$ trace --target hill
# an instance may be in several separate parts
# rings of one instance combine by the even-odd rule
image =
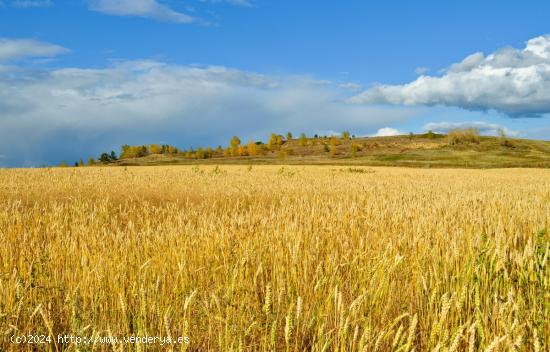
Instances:
[[[283,140],[276,149],[266,148],[260,141],[255,144],[264,148],[264,152],[257,155],[232,156],[217,150],[208,158],[198,158],[187,153],[165,154],[155,154],[134,158],[125,158],[112,163],[120,166],[143,165],[190,164],[310,164],[387,166],[484,168],[531,167],[550,168],[550,142],[533,140],[482,136],[473,141],[452,141],[445,135],[429,133],[425,134],[383,137],[342,138],[325,137]]]

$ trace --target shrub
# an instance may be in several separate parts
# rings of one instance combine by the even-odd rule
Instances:
[[[330,142],[331,146],[337,146],[341,144],[341,141],[337,138],[334,136],[330,138]]]
[[[471,128],[461,129],[458,128],[450,130],[448,134],[449,144],[454,145],[465,143],[480,143],[480,137],[479,130],[475,128]]]

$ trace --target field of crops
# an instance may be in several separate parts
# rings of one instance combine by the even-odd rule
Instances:
[[[550,335],[550,292],[548,271],[550,230],[550,170],[536,169],[479,170],[454,170],[312,166],[230,166],[104,167],[0,170],[0,351],[124,350],[303,351],[548,351]],[[188,337],[188,343],[168,345],[106,343],[96,340],[88,344],[60,341],[58,334],[86,337],[135,336]],[[15,344],[10,338],[30,335],[51,336],[53,341],[45,344]]]

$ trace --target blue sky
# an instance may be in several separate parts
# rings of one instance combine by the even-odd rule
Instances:
[[[487,134],[494,134],[499,127],[518,137],[550,139],[550,30],[547,18],[550,8],[548,1],[463,1],[459,2],[423,1],[369,1],[165,0],[0,0],[0,166],[33,166],[74,160],[118,148],[121,144],[170,143],[181,147],[226,144],[230,136],[237,133],[242,139],[265,139],[271,131],[283,132],[330,133],[346,129],[360,135],[420,132],[429,128],[443,132],[452,127],[474,125]]]

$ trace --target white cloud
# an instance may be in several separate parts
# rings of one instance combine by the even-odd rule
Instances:
[[[68,50],[60,46],[32,39],[12,39],[0,38],[0,62],[27,57],[53,57],[68,52]]]
[[[395,136],[400,135],[404,135],[405,133],[394,128],[389,127],[386,127],[378,129],[377,133],[372,136],[376,137]]]
[[[361,132],[379,128],[388,123],[398,123],[415,115],[414,109],[366,106],[345,103],[341,98],[346,92],[334,85],[303,77],[266,75],[215,66],[204,67],[172,65],[151,61],[122,62],[110,67],[99,69],[68,68],[38,71],[26,71],[20,67],[17,75],[0,75],[0,153],[7,156],[6,163],[21,164],[26,160],[31,165],[69,160],[119,146],[123,144],[152,143],[163,140],[181,147],[223,143],[236,133],[245,141],[251,138],[264,139],[271,132],[313,133],[311,129]]]
[[[505,48],[486,56],[481,53],[476,53],[465,58],[462,62],[452,65],[440,76],[422,76],[412,82],[401,85],[378,85],[350,99],[354,103],[370,104],[374,103],[404,105],[437,105],[454,106],[472,110],[488,110],[493,109],[512,117],[531,116],[539,116],[550,113],[550,47],[550,35],[533,38],[528,41],[524,49]]]
[[[357,83],[351,82],[347,82],[339,85],[340,88],[346,89],[352,91],[358,91],[362,89],[363,87],[362,85]]]
[[[419,67],[415,69],[415,73],[417,73],[419,75],[423,75],[430,71],[430,69],[426,67]]]
[[[497,124],[493,123],[489,123],[482,121],[466,121],[464,122],[434,122],[424,125],[423,130],[428,131],[430,130],[436,132],[446,133],[450,130],[457,128],[467,128],[471,127],[479,130],[481,134],[488,135],[496,136],[499,134],[499,130],[502,129],[506,135],[513,137],[518,137],[523,134],[519,131],[512,130],[502,125]]]
[[[90,9],[99,12],[111,15],[120,16],[131,16],[155,19],[155,20],[180,23],[190,23],[196,21],[196,19],[186,14],[174,10],[167,6],[162,4],[155,0],[91,0],[90,5]]]

